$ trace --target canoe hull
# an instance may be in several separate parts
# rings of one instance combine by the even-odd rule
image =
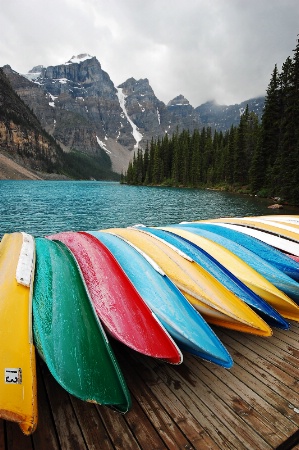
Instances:
[[[33,238],[23,233],[15,233],[4,236],[0,245],[0,337],[1,341],[0,354],[0,370],[3,375],[0,385],[0,417],[7,420],[18,422],[20,427],[24,434],[29,435],[36,429],[37,423],[36,371],[35,350],[32,339],[31,303],[35,253]],[[21,284],[22,280],[17,280],[16,276],[26,241],[31,255],[30,261],[26,256],[24,261],[25,269],[30,271],[28,280]]]
[[[129,229],[115,229],[105,230],[111,233],[119,235],[135,245],[151,257],[165,272],[174,283],[188,299],[192,301],[192,305],[200,312],[208,323],[232,328],[241,331],[269,336],[273,333],[269,326],[242,301],[234,295],[206,271],[190,260],[190,258],[180,255],[166,244],[137,228],[131,228]]]
[[[130,397],[126,384],[105,333],[96,315],[89,298],[76,263],[72,255],[65,245],[42,238],[36,238],[36,245],[36,274],[34,286],[33,307],[34,318],[33,327],[36,346],[46,363],[51,373],[61,386],[71,394],[82,400],[110,406],[121,412],[127,412],[130,407]]]
[[[119,237],[108,233],[98,232],[90,232],[105,244],[115,256],[138,291],[144,300],[159,319],[170,334],[182,349],[192,353],[202,358],[215,363],[224,367],[231,367],[232,360],[229,354],[215,334],[204,320],[163,272],[152,261],[150,262],[128,243]]]
[[[218,244],[230,251],[259,273],[277,288],[283,292],[293,300],[299,303],[299,284],[293,279],[269,262],[260,256],[261,250],[257,253],[247,248],[243,245],[238,243],[234,232],[229,230],[227,231],[216,225],[211,224],[190,223],[177,226],[180,227],[202,237]],[[233,233],[233,237],[227,237],[222,234],[229,234]],[[260,248],[259,243],[255,244]]]
[[[209,272],[220,282],[238,297],[246,303],[271,326],[274,326],[283,329],[288,329],[289,325],[282,316],[260,297],[258,296],[214,258],[201,248],[179,236],[161,229],[155,228],[147,228],[147,230],[175,246],[180,250],[188,254],[197,263]]]
[[[263,298],[267,302],[275,309],[286,319],[299,321],[299,306],[256,271],[253,269],[240,258],[220,245],[180,227],[164,227],[163,229],[170,231],[180,236],[194,244],[202,248],[236,276],[238,278],[248,287],[259,296]]]
[[[167,332],[152,313],[122,269],[118,262],[107,248],[97,238],[87,233],[65,232],[47,237],[53,240],[58,240],[66,245],[76,259],[79,266],[96,312],[108,332],[115,338],[132,349],[148,356],[161,359],[177,365],[182,362],[182,354]]]
[[[241,230],[235,229],[227,224],[198,223],[194,223],[194,226],[199,227],[205,230],[210,231],[230,240],[242,246],[251,251],[266,261],[285,274],[297,281],[299,281],[299,265],[293,262],[285,255],[270,245],[264,243],[252,236],[247,235],[241,232]]]

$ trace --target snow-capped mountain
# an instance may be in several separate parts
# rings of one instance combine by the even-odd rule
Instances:
[[[166,105],[157,98],[147,79],[136,80],[131,78],[116,87],[110,78],[109,74],[102,70],[100,62],[93,55],[81,54],[73,57],[64,64],[46,67],[39,65],[22,75],[14,71],[8,65],[3,68],[13,87],[26,104],[33,110],[43,126],[59,143],[66,151],[75,150],[92,155],[99,155],[104,152],[110,157],[113,170],[117,172],[125,171],[135,148],[145,148],[147,141],[172,133],[178,130],[187,129],[191,132],[206,125],[214,127],[217,122],[221,128],[226,121],[219,119],[217,109],[210,107],[208,114],[206,108],[193,108],[181,94]]]

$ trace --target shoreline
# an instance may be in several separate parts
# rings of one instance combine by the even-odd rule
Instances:
[[[19,181],[23,180],[42,181],[74,181],[73,179],[61,174],[39,172],[31,169],[28,169],[22,166],[2,153],[0,153],[0,180],[12,180]],[[192,187],[180,185],[181,186],[174,186],[162,184],[158,184],[156,185],[137,185],[140,187],[152,187],[194,189],[199,189],[222,192],[240,195],[247,197],[255,197],[269,203],[268,208],[274,210],[293,209],[298,213],[299,206],[289,204],[276,197],[265,197],[255,196],[245,191],[246,187],[238,189],[219,187]],[[123,185],[128,183],[119,183]],[[89,182],[93,180],[85,180]]]

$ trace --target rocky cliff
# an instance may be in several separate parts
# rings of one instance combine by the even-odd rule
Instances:
[[[145,148],[147,141],[161,137],[167,133],[171,135],[177,130],[190,129],[190,131],[207,126],[217,129],[228,129],[233,124],[237,126],[243,106],[237,104],[232,107],[219,106],[212,102],[194,108],[184,96],[179,95],[166,105],[157,98],[147,79],[137,80],[130,78],[116,88],[108,74],[103,70],[97,58],[86,54],[81,54],[60,65],[47,67],[37,66],[24,76],[17,73],[7,66],[3,68],[13,87],[18,94],[33,111],[47,132],[51,134],[66,152],[74,150],[107,162],[107,158],[111,161],[112,169],[119,173],[126,170],[136,148]]]
[[[34,114],[28,108],[14,91],[1,68],[0,71],[0,149],[2,153],[25,167],[38,171],[50,172],[54,170],[59,170],[62,151],[51,136],[47,134]]]
[[[88,60],[83,60],[80,64],[70,62],[66,64],[53,67],[44,68],[40,66],[33,69],[26,78],[15,72],[9,67],[5,66],[4,70],[12,85],[18,94],[34,112],[43,126],[60,144],[65,151],[75,150],[104,159],[112,151],[107,148],[108,137],[117,144],[118,131],[121,127],[119,118],[122,113],[114,86],[109,77],[101,68],[95,57]],[[129,127],[128,123],[124,120],[123,128]],[[115,127],[115,115],[119,116]],[[129,143],[134,144],[133,136]]]

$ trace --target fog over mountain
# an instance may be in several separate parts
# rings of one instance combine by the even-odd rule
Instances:
[[[25,73],[31,68],[40,64],[46,66],[63,64],[70,56],[85,52],[98,57],[104,71],[108,72],[116,87],[131,77],[137,80],[148,78],[156,96],[166,104],[181,93],[194,107],[213,100],[222,105],[238,104],[244,100],[264,95],[269,80],[275,63],[280,67],[292,50],[298,32],[299,14],[298,0],[245,1],[239,0],[189,0],[185,2],[178,0],[152,0],[148,2],[137,0],[112,0],[108,2],[103,0],[43,0],[28,3],[21,0],[11,0],[1,5],[0,26],[2,38],[0,44],[0,66],[8,64],[20,73]]]

